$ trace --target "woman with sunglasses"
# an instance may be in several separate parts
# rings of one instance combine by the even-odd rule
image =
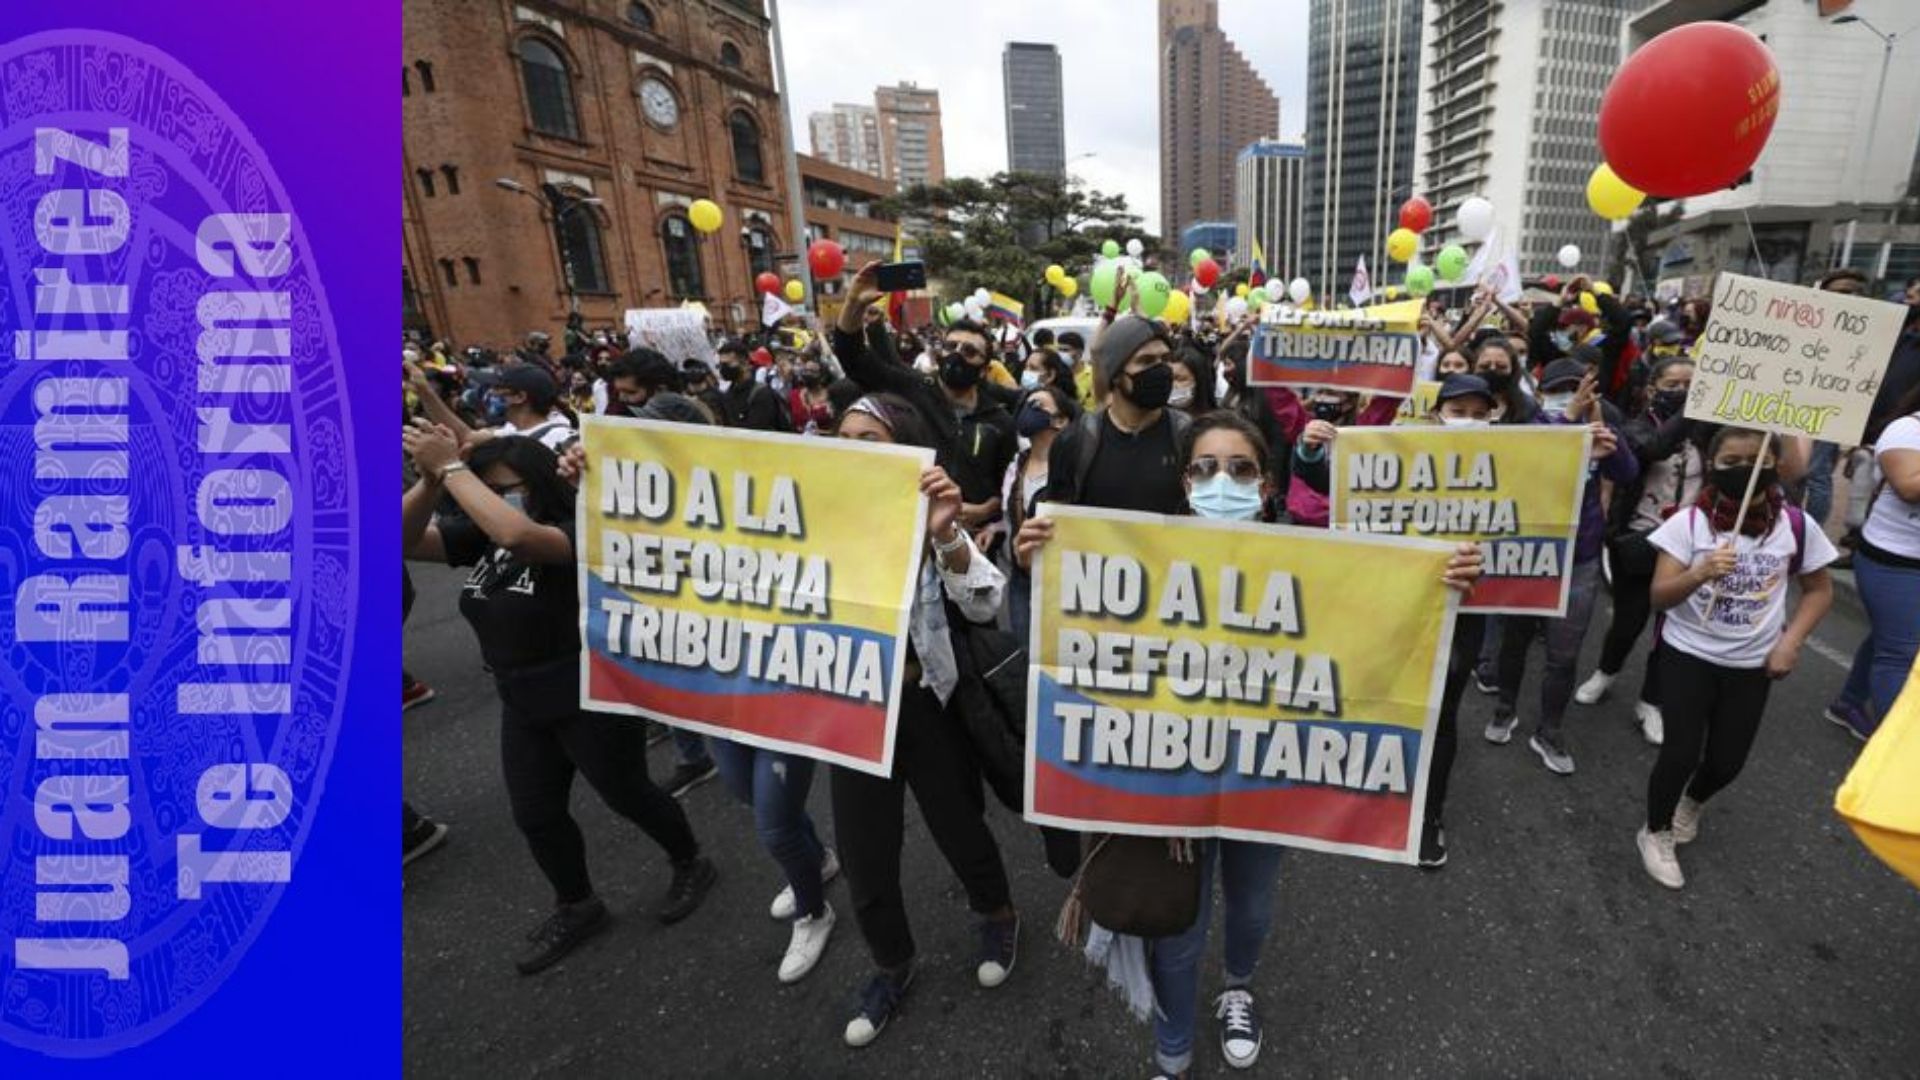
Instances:
[[[1248,841],[1209,839],[1196,843],[1201,859],[1201,898],[1194,923],[1180,934],[1150,941],[1146,950],[1152,992],[1157,1064],[1163,1077],[1184,1078],[1191,1070],[1199,1006],[1199,976],[1211,918],[1213,880],[1217,866],[1224,909],[1223,988],[1214,1000],[1223,1056],[1231,1067],[1245,1069],[1256,1063],[1264,1036],[1251,983],[1273,922],[1275,894],[1284,847]],[[1245,521],[1261,520],[1272,483],[1270,450],[1256,427],[1234,411],[1220,410],[1195,418],[1185,446],[1183,484],[1190,513],[1203,518]],[[1475,545],[1461,544],[1449,564],[1444,583],[1463,592],[1479,576],[1481,557]],[[1052,522],[1034,517],[1015,541],[1019,559],[1029,564],[1054,534]]]
[[[462,589],[459,610],[473,627],[502,702],[500,749],[512,815],[555,894],[555,910],[527,936],[527,945],[514,963],[524,975],[549,968],[606,925],[609,913],[590,885],[582,833],[568,806],[574,775],[580,772],[611,809],[643,829],[672,859],[672,883],[653,913],[664,924],[692,915],[718,877],[715,866],[703,855],[679,803],[648,779],[644,728],[630,720],[579,708],[580,641],[574,527],[575,489],[559,476],[555,454],[535,438],[507,435],[478,443],[463,461],[453,430],[418,419],[403,431],[403,444],[421,476],[403,500],[403,549],[408,559],[475,567]],[[434,507],[448,496],[465,514],[434,519]]]

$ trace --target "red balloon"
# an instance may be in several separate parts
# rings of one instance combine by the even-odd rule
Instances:
[[[1416,195],[1408,199],[1401,207],[1399,217],[1401,226],[1417,233],[1423,232],[1431,225],[1433,214],[1431,204],[1424,198]]]
[[[1204,288],[1211,288],[1219,278],[1221,271],[1219,264],[1212,259],[1208,258],[1200,262],[1193,270],[1194,279]]]
[[[1726,188],[1750,169],[1767,142],[1780,106],[1780,76],[1768,47],[1747,30],[1725,22],[1696,22],[1665,31],[1634,53],[1615,74],[1603,98],[1597,135],[1606,161],[1624,182],[1651,195],[1671,197],[1698,195]]]
[[[842,247],[832,240],[822,239],[814,242],[809,248],[809,260],[813,275],[817,279],[831,278],[840,274],[846,265],[846,257]]]
[[[1549,291],[1558,291],[1561,287],[1562,282],[1557,274],[1549,274],[1540,279],[1542,287]]]
[[[772,272],[763,272],[756,277],[755,282],[756,289],[763,294],[772,294],[781,288],[780,278]]]

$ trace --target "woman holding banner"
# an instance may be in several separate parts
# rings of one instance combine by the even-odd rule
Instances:
[[[1685,883],[1675,847],[1697,837],[1703,804],[1739,776],[1757,733],[1772,680],[1786,677],[1796,665],[1800,648],[1832,603],[1833,587],[1826,568],[1838,555],[1818,525],[1784,500],[1768,435],[1747,429],[1721,428],[1709,445],[1707,478],[1694,504],[1669,518],[1647,538],[1659,553],[1650,594],[1654,609],[1669,612],[1661,629],[1665,739],[1649,780],[1646,821],[1635,837],[1646,872],[1662,885],[1679,890]],[[1790,578],[1799,580],[1801,598],[1789,621],[1786,600]]]
[[[1123,979],[1142,970],[1132,962],[1144,952],[1146,986],[1124,986],[1129,1001],[1150,1002],[1156,1037],[1155,1062],[1164,1077],[1185,1077],[1191,1069],[1199,1009],[1199,977],[1211,919],[1213,880],[1217,867],[1224,910],[1224,986],[1214,1000],[1223,1057],[1232,1068],[1249,1068],[1256,1063],[1263,1041],[1263,1028],[1252,987],[1253,976],[1271,929],[1283,846],[1248,841],[1209,839],[1173,842],[1193,849],[1200,863],[1200,903],[1192,925],[1179,934],[1144,941],[1100,931],[1113,978]],[[1220,410],[1195,418],[1186,439],[1182,481],[1189,511],[1198,517],[1244,521],[1260,520],[1272,488],[1271,451],[1255,426],[1235,411]],[[1036,516],[1022,526],[1014,544],[1017,561],[1029,566],[1055,533],[1052,521]],[[1448,566],[1444,583],[1464,592],[1480,574],[1481,554],[1474,544],[1461,544]]]
[[[403,431],[403,442],[422,478],[404,495],[403,549],[409,559],[475,567],[461,592],[460,611],[473,627],[502,702],[501,757],[514,820],[555,893],[556,908],[529,936],[515,966],[525,975],[545,970],[604,927],[609,913],[590,885],[582,834],[568,807],[575,772],[580,772],[611,809],[637,825],[669,854],[673,869],[671,884],[653,913],[663,923],[677,922],[695,911],[718,876],[699,846],[679,803],[647,778],[645,730],[638,722],[580,709],[580,619],[574,543],[575,489],[559,476],[555,454],[534,437],[500,437],[477,444],[464,459],[454,431],[418,418]],[[433,518],[442,497],[450,498],[465,514]]]

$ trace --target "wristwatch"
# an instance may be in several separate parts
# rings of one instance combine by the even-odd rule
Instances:
[[[467,463],[463,461],[456,460],[439,469],[438,478],[443,484],[449,476],[456,472],[471,471]]]

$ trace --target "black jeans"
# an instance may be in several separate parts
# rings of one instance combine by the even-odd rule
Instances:
[[[1612,588],[1612,614],[1603,645],[1599,666],[1601,672],[1611,676],[1618,675],[1652,615],[1650,592],[1652,580],[1653,556],[1644,538],[1635,534],[1618,538],[1610,543],[1613,573]],[[1661,704],[1659,685],[1661,666],[1655,659],[1660,647],[1657,642],[1647,660],[1639,700],[1657,706]]]
[[[1683,793],[1702,803],[1730,784],[1742,770],[1755,739],[1772,682],[1763,668],[1738,669],[1721,666],[1668,647],[1661,650],[1659,659],[1665,669],[1662,684],[1665,737],[1649,781],[1647,801],[1647,828],[1657,833],[1670,827],[1673,813]]]
[[[1483,643],[1486,627],[1486,616],[1475,613],[1457,615],[1442,699],[1436,722],[1426,796],[1425,819],[1431,825],[1442,821],[1451,772],[1457,749],[1457,716],[1467,683],[1473,672]]]
[[[837,844],[847,875],[855,916],[877,966],[895,970],[911,961],[917,951],[909,926],[901,884],[901,853],[903,845],[906,789],[911,788],[929,833],[966,890],[971,910],[983,916],[1011,906],[1010,884],[996,843],[986,822],[984,789],[964,733],[929,690],[915,686],[902,699],[891,779],[835,766],[831,776],[831,796]]]
[[[634,823],[663,848],[677,866],[697,858],[699,846],[679,803],[648,779],[645,730],[640,720],[581,710],[578,705],[578,660],[573,658],[537,671],[496,679],[502,701],[501,754],[513,818],[562,905],[592,897],[582,834],[568,807],[575,771],[580,772],[611,809]]]

